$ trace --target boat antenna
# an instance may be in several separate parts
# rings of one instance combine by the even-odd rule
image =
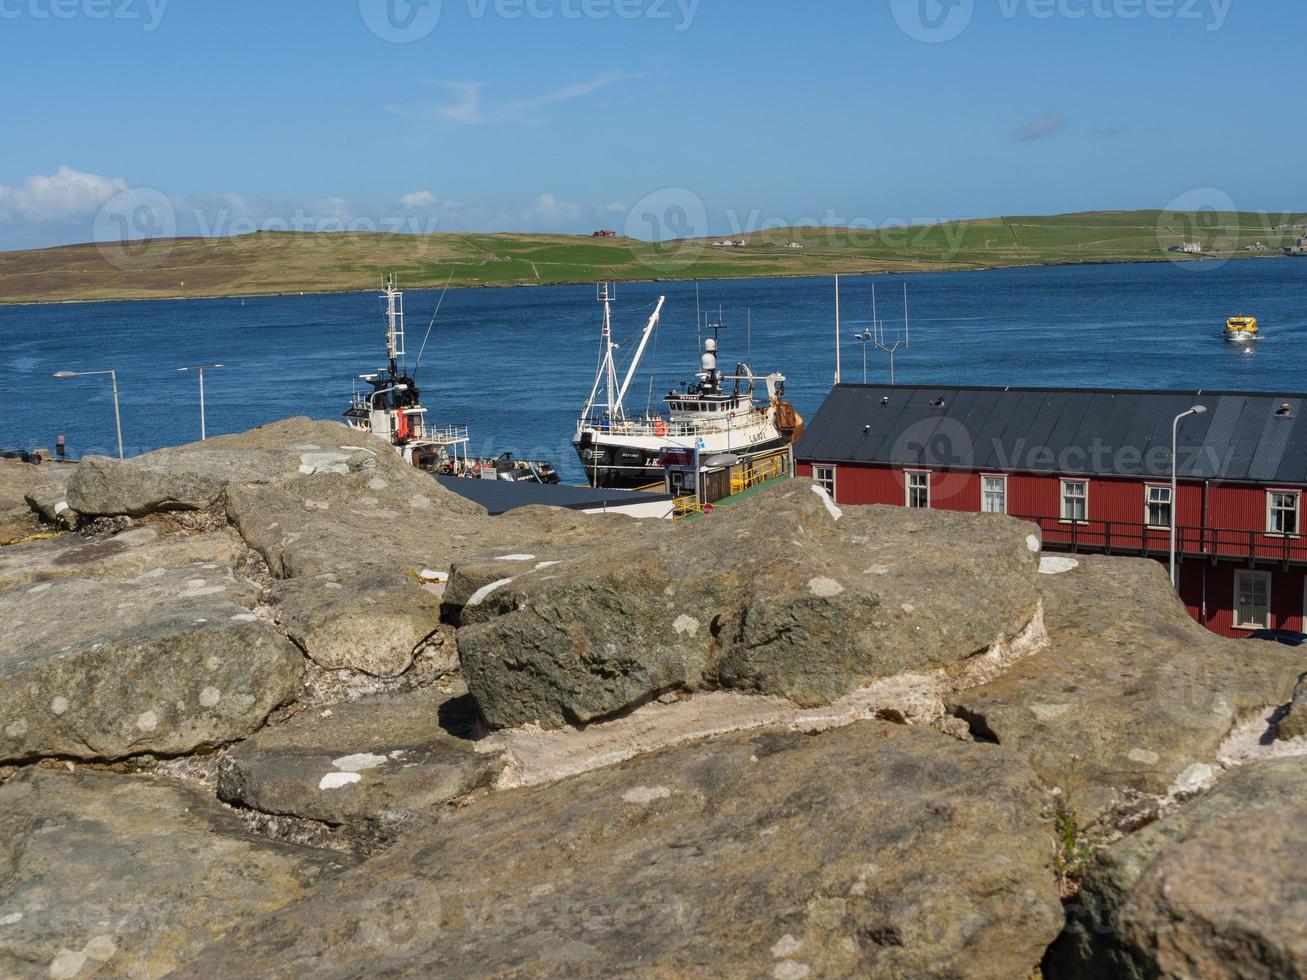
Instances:
[[[696,340],[697,344],[696,349],[696,356],[698,351],[702,349],[702,314],[700,294],[700,284],[696,279]]]
[[[840,303],[840,278],[838,273],[835,277],[835,314],[836,362],[834,382],[837,386],[841,383],[841,346]]]
[[[751,361],[751,306],[747,310],[746,339],[746,358]]]
[[[412,372],[412,376],[416,381],[417,371],[420,366],[423,354],[442,304],[446,293],[452,280],[453,271],[452,269],[439,298],[428,327]]]

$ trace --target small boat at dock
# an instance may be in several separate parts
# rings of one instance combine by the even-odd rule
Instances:
[[[490,459],[469,456],[470,433],[466,426],[442,426],[430,424],[415,379],[417,366],[411,373],[406,366],[403,295],[390,275],[382,291],[386,323],[387,368],[358,377],[370,386],[368,391],[355,391],[344,417],[351,428],[372,433],[390,442],[406,461],[428,472],[463,477],[550,484],[560,483],[560,476],[550,462],[516,459],[511,452]]]

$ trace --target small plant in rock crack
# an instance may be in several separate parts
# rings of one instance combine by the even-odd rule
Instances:
[[[1095,850],[1083,835],[1074,812],[1059,802],[1053,814],[1055,832],[1054,867],[1063,896],[1068,897],[1075,894],[1079,889]]]

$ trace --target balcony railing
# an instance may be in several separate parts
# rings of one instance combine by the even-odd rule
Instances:
[[[1096,520],[1072,522],[1056,518],[1012,515],[1040,526],[1045,546],[1058,550],[1152,557],[1168,554],[1170,538],[1169,528],[1136,523]],[[1307,540],[1300,536],[1273,535],[1260,531],[1179,526],[1176,531],[1176,551],[1179,556],[1287,563],[1307,563]]]

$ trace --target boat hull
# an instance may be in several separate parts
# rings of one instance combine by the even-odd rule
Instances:
[[[602,438],[587,440],[583,438],[573,443],[590,485],[601,488],[634,489],[663,484],[664,470],[660,463],[660,453],[663,448],[683,447],[683,443],[666,440],[646,439],[626,441],[609,441]],[[701,448],[701,455],[726,451],[743,456],[749,456],[781,449],[787,444],[783,436],[778,435],[761,441],[721,449]]]

